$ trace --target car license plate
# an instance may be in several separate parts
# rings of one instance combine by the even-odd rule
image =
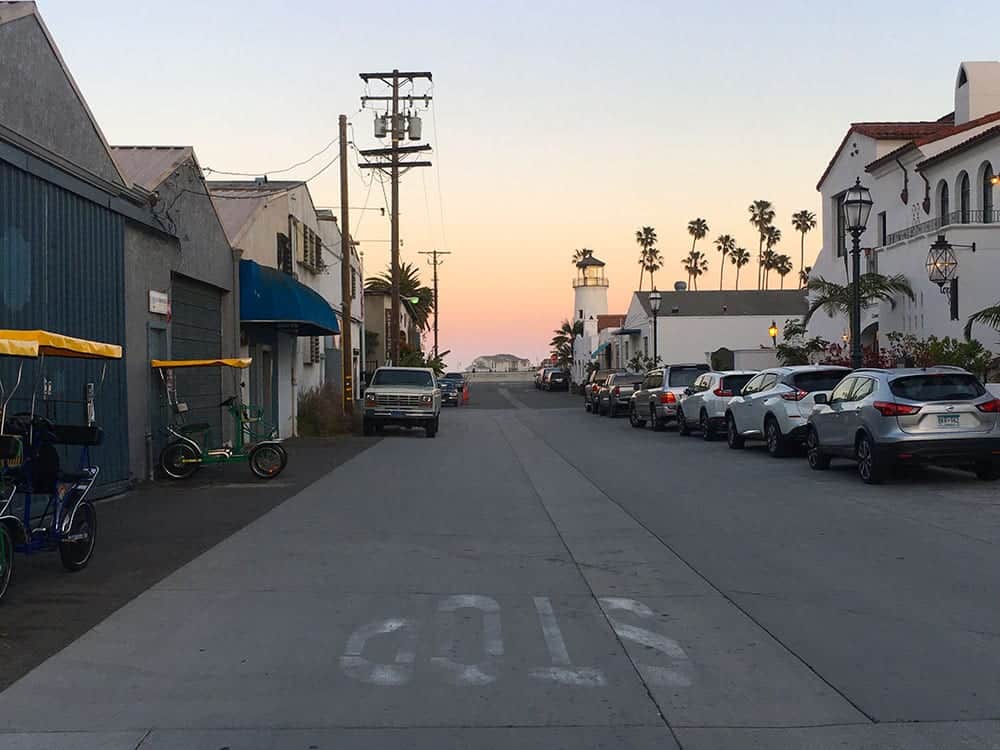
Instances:
[[[402,417],[403,415],[403,411],[394,410],[389,413],[393,417]]]
[[[960,415],[954,414],[950,414],[948,415],[938,415],[937,418],[939,427],[960,427]]]

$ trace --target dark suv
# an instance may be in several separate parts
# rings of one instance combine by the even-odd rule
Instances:
[[[606,380],[609,375],[625,371],[621,368],[593,370],[583,384],[583,393],[586,411],[596,413],[597,409],[597,398],[599,390]]]

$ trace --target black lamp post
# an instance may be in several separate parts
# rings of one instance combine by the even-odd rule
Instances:
[[[851,331],[851,357],[852,367],[856,369],[861,367],[863,362],[861,339],[860,258],[860,239],[865,230],[873,204],[870,191],[860,183],[860,178],[857,178],[855,184],[846,193],[843,200],[843,207],[846,229],[852,236],[852,258]]]
[[[775,321],[773,319],[771,323],[768,330],[769,335],[772,339],[772,344],[776,349],[776,341],[778,333],[778,328]]]
[[[654,289],[649,296],[649,301],[653,319],[653,329],[652,333],[653,343],[653,357],[654,367],[658,359],[657,322],[658,313],[660,309],[662,301],[662,297],[661,293]]]

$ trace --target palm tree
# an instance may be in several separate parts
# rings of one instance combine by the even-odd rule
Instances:
[[[766,247],[761,257],[760,265],[763,270],[763,289],[768,289],[770,271],[774,269],[777,256],[776,252]]]
[[[645,226],[635,232],[635,239],[641,248],[639,262],[641,269],[640,276],[639,291],[642,291],[642,282],[646,269],[647,257],[651,248],[655,246],[658,238],[655,229],[649,226]]]
[[[759,234],[758,264],[758,289],[762,288],[763,276],[763,267],[761,263],[765,238],[765,229],[771,225],[775,216],[775,211],[771,202],[766,200],[756,200],[747,208],[750,215],[749,221],[757,230]]]
[[[655,272],[661,269],[663,264],[663,259],[658,248],[652,247],[647,250],[646,258],[645,269],[649,274],[651,289],[655,289],[654,276]]]
[[[783,289],[784,280],[785,276],[794,270],[794,265],[790,257],[785,254],[777,255],[774,265],[774,269],[779,275],[781,279],[781,284],[780,288]]]
[[[585,258],[592,257],[594,252],[593,250],[586,248],[581,248],[574,250],[572,261],[574,265],[578,263]]]
[[[964,330],[964,334],[966,338],[971,340],[972,329],[975,324],[978,324],[990,327],[996,330],[1000,330],[1000,300],[997,303],[981,310],[971,315],[967,321]]]
[[[583,321],[578,319],[570,323],[569,320],[564,320],[559,328],[554,331],[554,335],[550,343],[552,351],[561,367],[567,367],[571,365],[573,360],[573,345],[576,337],[583,334]]]
[[[697,279],[708,271],[708,261],[704,254],[696,250],[691,250],[687,256],[683,259],[682,264],[685,270],[688,274],[689,287],[693,280],[694,290],[697,291]]]
[[[688,222],[687,232],[692,235],[693,238],[692,247],[693,252],[697,241],[703,239],[709,233],[709,227],[706,220],[701,218],[697,218]]]
[[[736,289],[738,292],[739,286],[739,281],[740,269],[749,263],[751,259],[749,251],[744,248],[738,247],[730,252],[730,260],[733,265],[736,266]]]
[[[815,213],[804,209],[796,212],[792,216],[792,223],[795,230],[801,233],[800,258],[800,274],[804,267],[804,241],[806,233],[815,228],[817,223]]]
[[[804,318],[804,322],[808,322],[816,311],[821,309],[831,317],[840,314],[849,318],[853,296],[851,283],[843,285],[828,281],[821,277],[809,279],[807,287],[812,297],[809,308]],[[906,296],[912,301],[915,297],[909,281],[904,275],[900,274],[889,277],[876,273],[866,273],[859,278],[861,304],[864,308],[880,302],[886,302],[894,309],[897,296]]]
[[[764,254],[769,262],[763,262],[764,272],[764,288],[767,289],[769,272],[775,268],[775,261],[777,254],[774,249],[781,240],[782,236],[781,230],[773,225],[770,225],[765,228],[764,232],[765,250]]]
[[[419,270],[412,263],[403,263],[400,267],[400,298],[417,298],[417,302],[411,303],[409,309],[413,312],[414,321],[421,330],[428,330],[430,317],[434,310],[434,294],[430,288],[422,285],[420,281]],[[392,277],[391,268],[378,276],[368,278],[365,283],[365,290],[390,293],[392,288]]]
[[[723,286],[723,279],[724,265],[727,255],[732,252],[736,246],[736,242],[734,238],[727,234],[722,234],[715,241],[716,248],[721,253],[720,272],[720,285],[719,289],[722,290]]]
[[[809,279],[809,275],[812,270],[812,266],[806,266],[800,270],[799,274],[800,288],[804,288],[808,283]]]

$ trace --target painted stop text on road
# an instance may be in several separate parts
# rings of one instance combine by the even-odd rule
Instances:
[[[406,686],[413,680],[418,658],[418,639],[423,628],[432,626],[435,637],[436,653],[421,655],[441,683],[461,687],[486,686],[498,681],[505,652],[502,611],[499,603],[488,595],[466,594],[446,596],[437,601],[435,616],[430,623],[411,617],[384,618],[368,622],[355,629],[348,638],[339,664],[346,675],[361,682],[386,687]],[[684,649],[674,640],[654,629],[662,616],[640,601],[622,597],[600,597],[601,613],[594,613],[610,626],[629,652],[636,669],[648,684],[682,689],[692,684],[690,661]],[[575,663],[567,647],[555,608],[548,597],[534,596],[532,601],[550,662],[529,668],[526,675],[531,679],[566,686],[597,688],[607,686],[607,677],[599,667]],[[460,612],[468,616],[472,611],[479,616],[479,652],[474,660],[460,660],[456,618]],[[376,661],[368,656],[377,642],[383,654],[388,646],[395,651],[391,661]],[[642,657],[633,655],[631,647],[644,647],[634,651]]]

